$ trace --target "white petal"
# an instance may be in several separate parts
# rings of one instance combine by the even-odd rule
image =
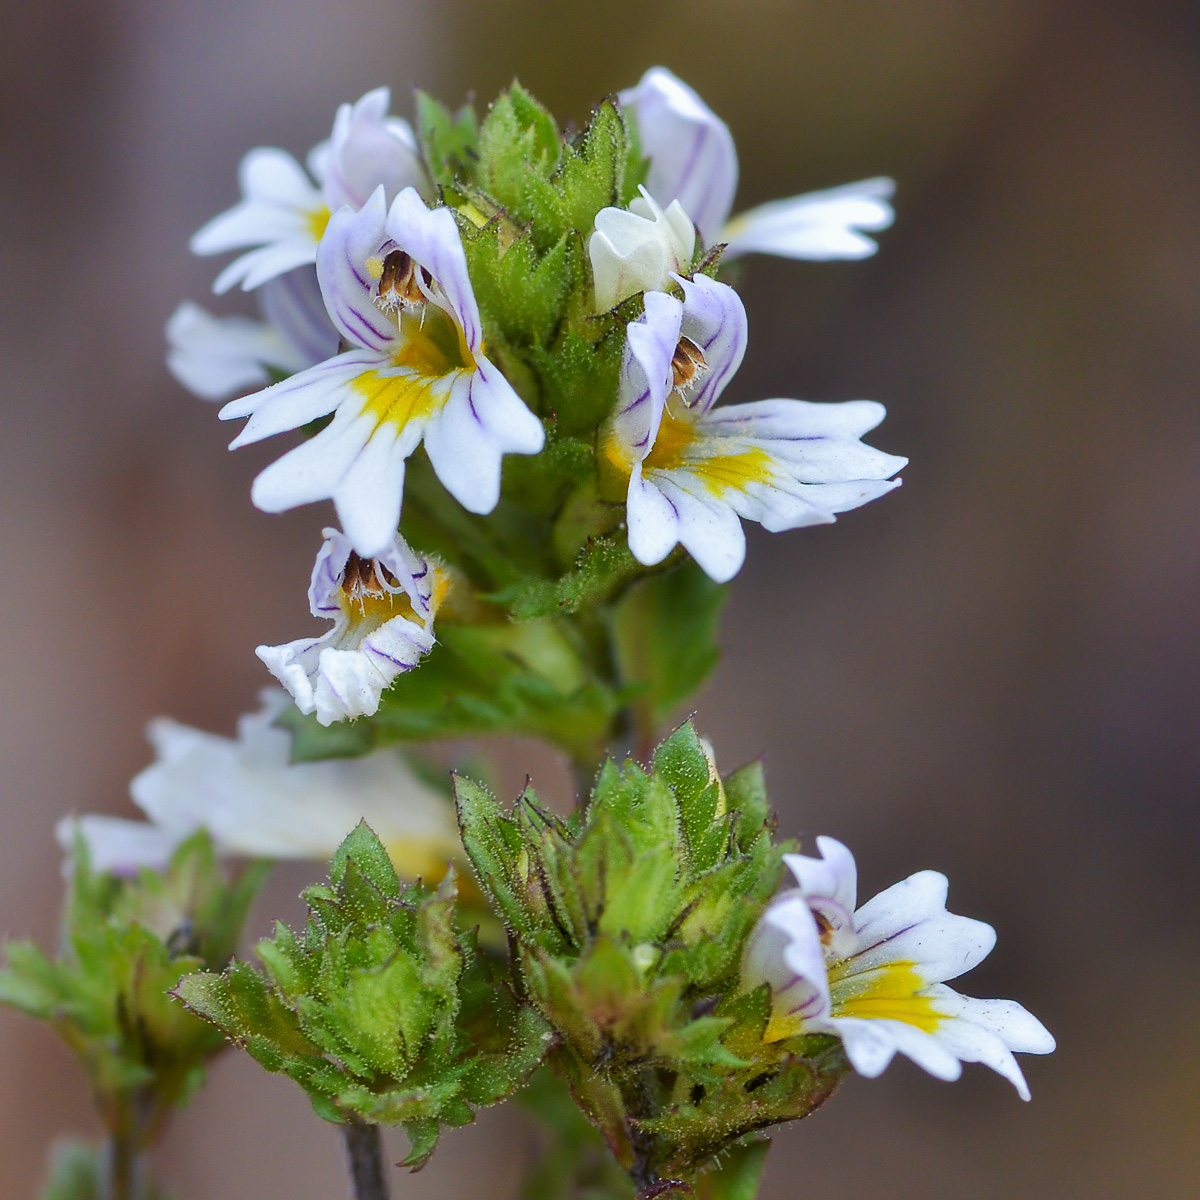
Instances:
[[[336,327],[350,344],[382,352],[391,347],[398,337],[397,325],[375,305],[377,277],[368,270],[368,259],[378,259],[378,269],[382,270],[382,257],[390,243],[385,227],[386,206],[383,189],[378,187],[359,211],[344,206],[332,215],[316,254],[318,278],[329,316]]]
[[[502,455],[507,452],[535,453],[543,447],[544,431],[541,423],[526,407],[497,369],[484,358],[478,359],[476,371],[459,373],[441,410],[432,417],[425,432],[425,449],[440,481],[467,511],[485,513],[494,510],[500,495]]]
[[[677,199],[699,227],[707,242],[712,243],[729,214],[737,184],[738,164],[732,137],[725,123],[718,118],[691,88],[662,67],[648,70],[638,85],[619,94],[621,106],[633,109],[643,153],[650,158],[647,189],[664,207]]]
[[[655,565],[664,559],[679,541],[679,515],[675,506],[652,482],[644,479],[640,462],[633,465],[627,499],[628,544],[631,552],[638,561],[647,566]]]
[[[306,235],[283,238],[239,257],[222,270],[213,284],[213,292],[222,294],[238,283],[246,291],[252,290],[276,276],[313,263],[316,259],[317,242]]]
[[[857,1072],[867,1077],[875,1077],[882,1073],[896,1052],[902,1053],[934,1077],[947,1081],[957,1080],[961,1075],[961,1064],[957,1056],[933,1035],[902,1022],[889,1020],[869,1020],[845,1017],[829,1019],[827,1023],[842,1039],[848,1057]]]
[[[354,397],[352,384],[363,375],[383,365],[385,361],[375,351],[353,350],[319,364],[258,392],[225,405],[219,415],[223,421],[249,415],[250,420],[231,444],[231,450],[253,443],[275,434],[300,427],[333,411],[346,400]]]
[[[458,323],[463,330],[468,349],[477,355],[482,342],[482,332],[477,304],[470,281],[460,235],[453,215],[448,208],[429,209],[414,188],[410,187],[400,192],[389,208],[386,221],[387,233],[396,245],[427,270],[442,290]]]
[[[339,334],[330,321],[320,290],[315,269],[307,266],[266,281],[259,292],[259,303],[267,320],[295,350],[303,368],[335,356],[338,352]]]
[[[855,913],[860,946],[850,973],[858,974],[889,963],[910,962],[927,984],[939,983],[969,971],[989,954],[996,941],[995,929],[982,922],[946,912],[945,905],[948,884],[944,875],[933,871],[922,871],[876,895]]]
[[[400,519],[406,459],[412,448],[404,445],[390,425],[382,424],[376,428],[331,495],[345,533],[358,553],[365,557],[374,557],[382,553],[394,540]]]
[[[398,118],[386,117],[391,95],[385,86],[366,93],[352,106],[344,103],[338,111],[326,153],[321,158],[323,189],[330,209],[335,210],[343,204],[360,207],[377,187],[382,186],[389,200],[407,186],[424,186],[425,177],[414,135],[408,123]]]
[[[659,426],[665,401],[671,386],[671,362],[679,341],[683,307],[677,299],[659,291],[646,294],[643,315],[628,326],[616,406],[609,433],[610,452],[630,467],[648,454]]]
[[[316,706],[313,682],[316,676],[322,639],[307,638],[276,646],[259,645],[254,652],[292,697],[300,713],[311,714]]]
[[[810,260],[859,259],[875,253],[878,245],[862,231],[881,231],[892,224],[894,213],[889,200],[895,186],[890,179],[876,178],[836,188],[771,202],[737,216],[722,231],[719,239],[727,243],[725,257],[757,252]]]
[[[257,476],[252,486],[251,497],[256,507],[265,512],[282,512],[297,506],[333,497],[377,427],[370,416],[357,416],[343,405],[327,428],[281,457]]]
[[[662,291],[670,285],[672,273],[689,269],[694,251],[694,233],[690,220],[676,202],[666,211],[644,194],[627,209],[604,208],[595,217],[595,230],[589,241],[589,256],[592,266],[597,312],[608,311],[623,300],[640,292]]]
[[[148,823],[106,816],[89,814],[78,817],[67,817],[57,823],[55,831],[58,844],[68,855],[73,851],[77,837],[81,837],[87,846],[90,868],[98,872],[111,872],[124,875],[132,874],[141,868],[160,870],[166,867],[172,854],[184,837]]]
[[[724,583],[733,577],[744,563],[746,546],[745,537],[738,515],[729,504],[709,494],[702,484],[692,489],[682,471],[644,471],[647,479],[656,485],[678,513],[678,539],[699,565],[715,582]]]
[[[302,356],[272,327],[240,316],[214,317],[192,303],[180,304],[166,325],[168,347],[167,364],[172,373],[185,387],[205,399],[218,400],[249,387],[260,386],[270,381],[269,366],[292,373],[307,365]]]
[[[979,999],[965,996],[946,986],[940,984],[927,989],[928,994],[936,998],[938,1008],[952,1016],[957,1017],[986,1029],[998,1037],[1010,1049],[1017,1052],[1043,1054],[1052,1052],[1056,1047],[1055,1039],[1042,1022],[1016,1001]]]
[[[676,277],[685,294],[681,333],[697,344],[704,354],[707,367],[694,391],[687,395],[688,406],[703,414],[711,408],[741,364],[747,344],[748,328],[745,310],[740,298],[733,289],[707,276],[698,275],[692,280]]]

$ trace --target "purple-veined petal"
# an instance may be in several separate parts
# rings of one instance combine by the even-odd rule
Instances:
[[[394,345],[398,335],[396,324],[375,305],[375,287],[389,240],[384,225],[386,206],[383,190],[380,186],[359,211],[344,206],[332,215],[317,252],[317,274],[328,315],[342,336],[354,346],[383,351]],[[369,261],[376,266],[376,274],[369,269]]]
[[[697,344],[704,354],[707,366],[694,391],[688,395],[688,405],[702,414],[710,409],[740,366],[746,349],[748,334],[746,313],[740,298],[733,289],[707,276],[698,275],[692,280],[676,277],[685,295],[681,333]]]
[[[611,423],[611,438],[615,454],[627,465],[643,460],[649,452],[658,429],[665,401],[671,386],[671,362],[679,340],[683,308],[677,299],[661,292],[646,293],[643,315],[628,326],[616,408]]]
[[[264,283],[258,294],[260,306],[268,322],[294,347],[303,367],[314,365],[337,355],[340,336],[330,321],[321,293],[315,270],[309,267],[303,267],[276,277]]]
[[[733,139],[727,126],[707,107],[694,90],[661,66],[648,70],[636,87],[619,93],[620,105],[633,111],[643,152],[651,159],[646,188],[664,208],[676,199],[698,226],[707,244],[715,241],[730,212],[737,184],[738,166]]]
[[[731,258],[751,251],[807,260],[859,259],[875,254],[878,245],[861,231],[877,232],[888,228],[894,220],[894,212],[889,201],[894,191],[893,180],[878,177],[822,191],[770,202],[736,216],[721,232],[720,239],[726,243],[725,258]]]
[[[406,187],[423,185],[425,176],[413,131],[405,120],[387,117],[390,100],[389,88],[381,87],[368,92],[352,105],[343,103],[339,108],[327,148],[320,161],[323,190],[330,210],[334,211],[344,203],[359,208],[378,186],[382,186],[389,200]]]
[[[679,541],[679,515],[677,509],[657,487],[643,477],[641,462],[636,462],[633,467],[628,488],[626,516],[630,551],[638,561],[648,566],[656,565],[664,559]]]
[[[249,415],[250,420],[230,445],[232,450],[275,434],[300,427],[337,409],[349,397],[352,383],[364,374],[380,367],[384,361],[375,351],[353,350],[319,364],[258,392],[231,402],[223,407],[219,415],[223,421]]]
[[[483,340],[478,308],[470,281],[460,235],[453,214],[447,208],[429,209],[414,188],[409,187],[400,192],[393,201],[386,217],[386,233],[395,244],[429,272],[444,294],[452,312],[463,331],[466,343],[473,355],[478,355]]]
[[[965,973],[983,960],[995,945],[995,930],[986,923],[946,912],[945,905],[948,883],[945,876],[935,871],[921,871],[876,895],[859,909],[855,916],[860,949],[847,964],[847,974],[860,974],[891,963],[910,962],[927,984],[939,983]]]
[[[678,540],[710,578],[719,583],[728,582],[737,572],[745,560],[746,542],[738,515],[729,504],[711,494],[702,482],[692,480],[682,471],[650,470],[643,467],[643,474],[648,481],[658,488],[676,511]]]

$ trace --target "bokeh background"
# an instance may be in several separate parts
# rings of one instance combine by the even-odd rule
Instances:
[[[203,300],[215,266],[187,256],[187,235],[234,200],[237,159],[256,143],[304,151],[327,132],[335,105],[387,81],[405,112],[411,83],[451,100],[491,97],[516,74],[565,122],[659,61],[683,74],[731,124],[742,156],[741,205],[884,172],[898,179],[898,221],[875,259],[855,265],[753,261],[744,281],[752,348],[729,397],[880,398],[891,413],[873,442],[912,457],[902,491],[825,529],[753,538],[726,617],[724,660],[698,711],[726,766],[763,753],[785,829],[836,834],[855,847],[868,893],[926,865],[950,874],[952,908],[996,923],[1000,948],[967,982],[972,994],[1019,996],[1059,1035],[1057,1055],[1025,1061],[1036,1098],[1029,1107],[981,1067],[950,1087],[898,1062],[880,1081],[851,1080],[814,1119],[779,1133],[763,1196],[1175,1198],[1200,1194],[1200,874],[1197,870],[1200,542],[1200,10],[1186,0],[845,0],[681,0],[667,3],[432,0],[48,0],[0,14],[0,405],[1,560],[0,929],[52,941],[60,882],[51,824],[68,810],[130,811],[125,783],[149,759],[141,727],[156,712],[228,733],[266,678],[250,649],[309,629],[303,593],[323,513],[261,516],[248,504],[248,483],[275,447],[226,454],[230,430],[167,377],[160,327],[181,297]],[[166,1139],[160,1167],[187,1200],[344,1195],[339,1140],[291,1085],[230,1054]],[[51,1135],[95,1128],[74,1064],[46,1031],[0,1012],[0,1194],[32,1197]],[[507,1196],[531,1138],[519,1115],[495,1113],[449,1139],[424,1175],[394,1179],[398,1197]],[[289,912],[312,871],[289,867],[275,879],[266,907]],[[546,786],[565,789],[563,772],[543,763]]]

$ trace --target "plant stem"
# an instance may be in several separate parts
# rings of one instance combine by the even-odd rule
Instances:
[[[353,1190],[354,1200],[389,1200],[389,1192],[384,1174],[379,1126],[351,1120],[342,1127]]]
[[[144,1157],[140,1141],[135,1132],[125,1131],[112,1135],[108,1141],[105,1165],[105,1177],[102,1183],[102,1200],[138,1200],[142,1193],[144,1170]]]

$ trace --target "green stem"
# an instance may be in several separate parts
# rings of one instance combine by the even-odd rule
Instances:
[[[342,1126],[354,1200],[389,1200],[389,1193],[383,1167],[382,1150],[380,1131],[377,1125],[360,1122],[352,1119]]]
[[[111,1136],[107,1144],[102,1200],[139,1200],[142,1194],[145,1169],[145,1158],[141,1140],[133,1129],[126,1129]]]

